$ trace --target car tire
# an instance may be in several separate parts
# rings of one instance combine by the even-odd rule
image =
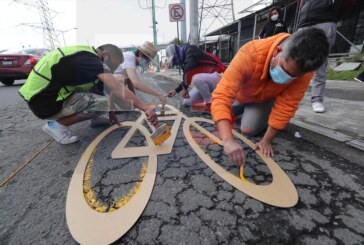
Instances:
[[[3,79],[2,81],[1,79],[1,83],[5,84],[3,85],[9,86],[13,85],[15,80],[13,79]]]

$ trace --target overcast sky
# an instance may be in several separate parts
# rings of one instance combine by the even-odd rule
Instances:
[[[84,44],[97,46],[106,43],[113,43],[119,46],[141,45],[146,40],[153,42],[152,14],[150,9],[142,9],[149,7],[151,0],[48,0],[50,8],[55,11],[53,20],[55,29],[63,31],[66,45]],[[27,47],[43,47],[43,36],[41,30],[22,25],[22,23],[40,23],[39,14],[36,9],[17,3],[12,0],[0,0],[0,49]],[[169,21],[169,14],[168,5],[174,3],[179,3],[179,0],[155,0],[157,8],[156,15],[158,34],[158,43],[167,43],[177,36],[176,23]],[[235,14],[255,2],[253,0],[234,0]],[[189,17],[188,13],[190,0],[186,0],[187,16],[187,37],[188,35]],[[64,45],[63,36],[59,32],[59,39],[62,45]],[[29,3],[35,0],[18,0],[16,1]],[[242,17],[237,14],[236,17]]]

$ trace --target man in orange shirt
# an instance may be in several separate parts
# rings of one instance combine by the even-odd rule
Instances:
[[[263,139],[255,145],[261,150],[264,156],[273,156],[272,142],[277,133],[285,127],[294,115],[300,102],[304,95],[314,71],[323,64],[329,53],[329,45],[324,32],[316,28],[312,28],[292,34],[282,33],[269,38],[251,41],[241,48],[233,59],[213,93],[211,110],[214,121],[217,125],[224,145],[224,151],[235,165],[245,164],[246,157],[242,146],[233,139],[232,130],[235,116],[242,114],[240,127],[243,134],[256,135],[268,126]]]

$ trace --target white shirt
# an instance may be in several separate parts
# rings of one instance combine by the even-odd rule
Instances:
[[[124,60],[124,62],[120,64],[116,70],[113,72],[116,74],[122,74],[125,69],[130,68],[136,69],[137,68],[136,61],[136,57],[134,53],[130,51],[126,52],[123,52]]]

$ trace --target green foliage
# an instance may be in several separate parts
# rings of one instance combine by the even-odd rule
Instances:
[[[344,80],[353,81],[355,77],[359,74],[364,71],[364,67],[363,64],[360,68],[360,69],[353,71],[342,71],[338,72],[331,69],[329,69],[327,70],[327,74],[326,78],[329,80]]]
[[[360,53],[358,53],[356,54],[347,61],[350,62],[361,62],[361,60],[360,60],[364,55],[364,53],[362,52]]]
[[[170,44],[183,45],[184,43],[184,41],[177,38],[174,38],[171,42],[170,40]]]

